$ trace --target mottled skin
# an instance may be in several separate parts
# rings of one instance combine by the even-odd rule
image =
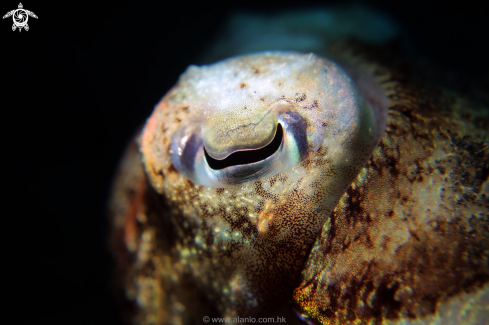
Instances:
[[[145,152],[144,143],[158,142],[167,147],[170,140],[162,134],[187,117],[186,107],[167,107],[164,101],[147,124],[157,131],[144,136],[130,146],[116,183],[111,208],[114,250],[117,254],[127,299],[137,301],[135,322],[143,324],[179,324],[200,323],[203,316],[225,315],[230,317],[266,314],[268,307],[274,307],[269,316],[290,315],[289,302],[308,320],[315,323],[444,323],[448,322],[482,324],[489,318],[487,281],[489,277],[488,209],[489,203],[487,115],[481,114],[457,94],[445,91],[427,92],[420,86],[403,82],[392,67],[387,68],[368,60],[340,53],[338,57],[345,65],[368,71],[381,85],[388,97],[389,115],[386,133],[373,155],[341,199],[331,215],[322,203],[328,194],[321,181],[335,176],[324,160],[326,148],[321,148],[293,169],[268,178],[234,188],[219,189],[199,186],[181,176],[162,152]],[[232,238],[224,246],[215,228],[228,231]],[[142,145],[143,158],[137,148]],[[169,120],[175,123],[162,125]]]
[[[170,274],[179,283],[181,276],[186,276],[204,293],[220,314],[230,317],[261,314],[270,304],[289,296],[313,242],[327,217],[364,164],[378,140],[375,136],[383,131],[376,132],[373,114],[369,112],[354,88],[350,88],[351,81],[339,73],[336,66],[312,55],[265,53],[226,61],[215,67],[225,66],[224,73],[215,81],[214,73],[221,73],[222,69],[192,67],[180,80],[176,87],[165,96],[148,120],[142,133],[140,148],[144,168],[156,200],[160,202],[161,208],[152,207],[150,213],[155,213],[155,219],[166,219],[173,228],[171,235],[142,234],[143,238],[161,239],[168,242],[155,255],[165,254],[165,250],[181,269]],[[226,126],[230,125],[232,130],[241,125],[246,118],[282,102],[302,114],[307,122],[303,131],[311,133],[308,159],[274,176],[257,178],[253,181],[218,189],[194,184],[176,169],[177,164],[171,153],[178,151],[169,145],[183,122],[201,122],[220,120],[221,133],[227,134]],[[141,284],[138,289],[145,297],[137,300],[141,306],[157,308],[159,304],[153,285]],[[222,94],[233,93],[244,100],[225,101],[221,106]],[[289,66],[294,66],[285,81],[281,70]],[[323,125],[319,131],[315,126],[318,116]],[[157,272],[165,275],[169,271],[163,268]],[[313,145],[323,137],[317,150]],[[267,84],[272,84],[271,93],[266,90]],[[241,86],[243,82],[249,84],[249,90]],[[328,119],[328,114],[332,115],[336,119]],[[213,109],[218,111],[215,115],[211,115]],[[190,135],[183,136],[189,142]],[[214,82],[217,86],[206,87]]]
[[[417,89],[412,84],[388,81],[383,83],[389,98],[389,115],[386,132],[370,160],[342,198],[323,228],[302,273],[302,283],[294,291],[294,301],[306,317],[317,323],[342,324],[351,322],[357,324],[381,323],[446,324],[486,324],[489,320],[489,292],[487,282],[489,278],[489,163],[487,121],[487,111],[471,109],[469,101],[449,92]]]

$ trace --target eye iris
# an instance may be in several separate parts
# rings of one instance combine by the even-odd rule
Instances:
[[[254,163],[265,159],[269,157],[275,153],[279,148],[283,140],[283,129],[281,125],[282,124],[278,124],[276,133],[274,138],[271,143],[264,147],[259,149],[251,150],[236,151],[223,160],[218,160],[211,157],[206,151],[205,146],[203,147],[206,160],[210,168],[217,170],[223,169],[232,166],[238,165],[242,165]]]

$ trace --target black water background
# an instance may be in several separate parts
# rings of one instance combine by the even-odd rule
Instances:
[[[218,3],[202,1],[189,2],[149,1],[110,1],[106,2],[23,2],[25,8],[36,13],[40,19],[29,18],[30,31],[11,32],[11,19],[2,20],[0,26],[1,69],[0,99],[3,146],[2,160],[3,210],[1,214],[3,254],[2,267],[6,272],[4,294],[13,308],[3,308],[18,317],[17,323],[84,324],[119,324],[118,314],[109,289],[109,267],[112,259],[105,247],[107,225],[105,205],[112,178],[125,145],[150,114],[154,106],[206,44],[212,40],[224,18],[232,10],[255,9],[272,11],[294,6],[284,1],[265,2],[257,1]],[[487,93],[489,88],[488,29],[484,10],[473,1],[456,4],[415,0],[400,4],[392,1],[366,1],[391,15],[402,27],[410,41],[412,53],[443,71],[452,71],[450,83],[464,91],[475,85]],[[17,7],[17,2],[3,1],[0,7],[2,14]]]

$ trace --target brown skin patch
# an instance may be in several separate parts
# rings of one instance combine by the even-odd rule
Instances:
[[[341,324],[352,322],[359,324],[382,324],[388,321],[399,321],[403,319],[420,320],[434,314],[453,297],[477,291],[489,281],[489,203],[483,189],[484,183],[487,191],[487,170],[489,153],[482,144],[487,138],[487,133],[462,117],[459,113],[468,109],[459,98],[439,90],[420,90],[405,84],[401,87],[398,83],[395,94],[389,100],[390,112],[385,136],[361,174],[345,194],[322,230],[302,273],[302,284],[293,292],[296,305],[313,324]]]
[[[297,103],[305,101],[307,99],[307,95],[304,93],[301,94],[297,93],[296,94],[295,98],[295,102],[297,102]]]
[[[308,109],[317,109],[318,107],[318,101],[316,100],[314,100],[310,106],[306,106],[303,108]]]

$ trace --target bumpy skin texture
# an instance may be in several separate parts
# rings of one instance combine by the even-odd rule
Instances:
[[[290,299],[305,319],[315,323],[443,323],[447,322],[481,324],[489,318],[486,308],[489,302],[486,284],[489,277],[488,209],[489,201],[487,132],[487,117],[479,116],[464,100],[449,92],[423,93],[419,87],[397,82],[395,74],[388,73],[377,64],[341,57],[345,62],[375,76],[389,98],[389,115],[386,133],[373,155],[344,194],[324,187],[323,180],[337,177],[338,182],[344,182],[344,173],[335,174],[324,159],[327,149],[322,147],[310,153],[307,159],[292,169],[266,179],[241,185],[236,188],[217,189],[197,185],[178,174],[163,150],[149,150],[151,143],[167,149],[171,138],[163,134],[188,117],[187,107],[162,101],[145,128],[155,131],[146,134],[128,150],[114,189],[111,211],[114,228],[112,241],[119,263],[127,297],[138,302],[133,322],[144,324],[179,324],[200,323],[203,316],[225,315],[230,317],[260,315],[270,306],[278,308],[270,316],[287,315]],[[338,196],[331,201],[340,201],[335,209],[324,203],[332,193]]]
[[[295,303],[306,319],[316,323],[339,324],[349,323],[362,324],[378,323],[447,324],[486,324],[489,319],[489,289],[489,186],[488,119],[487,108],[479,107],[454,93],[420,87],[409,83],[396,81],[395,73],[378,73],[389,99],[389,115],[385,134],[366,166],[348,189],[321,231],[302,273],[302,282],[294,291]],[[358,60],[350,59],[352,63],[360,64]]]
[[[370,155],[384,129],[377,131],[375,113],[357,92],[351,80],[334,64],[313,55],[268,52],[260,54],[235,58],[204,68],[191,67],[160,103],[148,120],[141,137],[142,161],[151,186],[158,194],[167,208],[159,210],[159,218],[167,218],[174,225],[175,241],[169,245],[176,250],[171,256],[183,267],[182,274],[187,274],[217,307],[220,314],[230,317],[258,314],[270,304],[287,296],[295,282],[312,244],[327,217]],[[229,134],[238,127],[260,120],[275,104],[283,102],[304,119],[302,134],[307,134],[309,157],[297,165],[271,177],[259,177],[245,183],[224,188],[205,187],[192,182],[177,170],[185,163],[177,164],[178,157],[170,155],[179,151],[170,145],[184,121],[203,124],[204,132],[208,123],[212,121],[212,131]],[[193,159],[185,157],[187,148],[183,148],[180,153],[183,159]],[[182,137],[188,142],[190,137],[186,134]]]

